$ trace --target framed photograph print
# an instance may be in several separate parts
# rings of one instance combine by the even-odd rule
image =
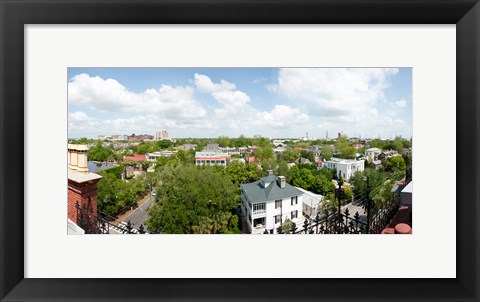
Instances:
[[[480,7],[477,1],[221,1],[174,1],[86,0],[24,1],[0,0],[1,37],[0,86],[1,141],[0,160],[0,301],[181,301],[308,301],[479,301],[479,140]]]

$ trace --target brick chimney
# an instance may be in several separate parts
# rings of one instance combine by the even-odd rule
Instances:
[[[93,224],[96,216],[97,216],[97,184],[101,177],[100,175],[94,173],[90,173],[88,169],[87,153],[88,149],[87,145],[82,145],[68,144],[68,218],[73,222],[89,233],[90,229],[84,229],[84,227],[78,219],[77,204],[86,213],[88,213],[88,219],[82,222]]]
[[[286,178],[283,176],[279,176],[278,179],[279,184],[280,188],[283,188],[281,189],[285,188],[286,184]]]

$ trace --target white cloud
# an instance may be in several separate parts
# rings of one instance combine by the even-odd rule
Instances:
[[[407,101],[405,100],[400,100],[395,102],[395,106],[398,108],[405,108],[407,105]]]
[[[267,112],[257,112],[257,118],[253,121],[252,121],[254,125],[262,124],[262,123],[266,126],[277,127],[277,128],[285,126],[286,130],[294,126],[306,125],[309,121],[309,117],[305,114],[300,112],[299,108],[292,108],[288,106],[284,105],[276,105],[271,111]],[[260,123],[257,122],[260,121]]]
[[[68,100],[70,105],[83,105],[93,110],[105,112],[126,112],[149,113],[155,113],[162,117],[166,117],[178,119],[193,119],[204,118],[207,114],[206,110],[202,107],[200,103],[194,99],[193,94],[194,91],[192,87],[186,86],[173,87],[168,85],[161,85],[159,89],[147,89],[145,92],[137,93],[130,91],[124,86],[114,79],[103,79],[97,76],[93,78],[87,74],[79,74],[72,78],[68,85]]]
[[[336,68],[285,68],[279,70],[278,82],[270,87],[270,91],[277,93],[288,98],[302,106],[304,110],[319,116],[329,117],[352,116],[359,114],[366,109],[371,107],[384,98],[383,90],[389,86],[389,77],[397,73],[398,69],[374,68],[354,68],[350,69]]]
[[[139,134],[152,134],[160,129],[199,129],[203,131],[205,130],[216,129],[216,125],[210,121],[197,119],[181,120],[159,118],[159,116],[153,113],[154,114],[137,115],[132,117],[108,119],[103,120],[88,116],[82,112],[77,112],[69,114],[68,128],[69,136],[77,136],[78,133],[81,136],[86,136],[80,133],[91,133],[91,136],[95,136],[99,134],[98,132],[100,128],[102,135],[121,134],[130,134],[134,133]]]
[[[349,135],[371,135],[394,130],[398,127],[395,118],[402,108],[406,107],[408,103],[404,99],[392,103],[384,92],[391,86],[390,79],[398,73],[398,69],[392,68],[284,68],[279,70],[277,82],[266,87],[274,95],[287,98],[303,112],[307,113],[311,121],[316,129],[330,130],[333,135],[333,131],[343,131]],[[404,128],[403,124],[398,126]]]
[[[218,84],[213,83],[209,77],[204,75],[198,74],[196,73],[194,76],[196,88],[201,92],[204,93],[211,93],[219,91],[232,90],[236,89],[236,88],[235,84],[230,83],[224,80],[221,80],[220,83],[216,83]]]
[[[267,132],[269,127],[278,128],[284,128],[286,131],[293,127],[307,123],[309,119],[307,115],[303,113],[297,108],[292,108],[288,106],[279,104],[274,106],[271,111],[262,111],[250,105],[250,97],[244,92],[236,89],[236,85],[223,80],[219,83],[215,83],[206,75],[195,74],[195,84],[198,90],[209,93],[218,103],[221,107],[215,109],[214,112],[216,121],[222,128],[245,131],[253,131],[259,128],[263,128]]]
[[[89,118],[86,113],[85,113],[81,111],[75,111],[77,112],[70,113],[69,116],[69,120],[72,121],[85,121],[89,119]]]
[[[113,79],[104,79],[83,74],[73,77],[68,84],[68,102],[76,111],[69,114],[69,132],[82,133],[120,134],[143,133],[152,134],[160,129],[169,129],[173,137],[192,136],[217,136],[221,135],[236,136],[242,133],[247,135],[260,134],[267,136],[292,137],[300,136],[307,131],[313,136],[323,137],[327,130],[333,138],[334,133],[342,131],[350,136],[359,135],[372,135],[376,136],[380,133],[411,133],[411,125],[407,123],[408,117],[403,115],[411,101],[404,99],[389,100],[385,92],[389,86],[391,78],[397,73],[398,69],[384,69],[356,68],[350,69],[332,68],[328,69],[310,68],[287,68],[279,70],[278,79],[274,84],[262,85],[272,93],[270,101],[262,95],[263,100],[268,100],[260,107],[256,107],[259,96],[249,95],[251,91],[238,88],[236,84],[222,79],[216,82],[206,75],[196,73],[193,80],[186,86],[172,86],[159,84],[159,88],[153,88],[140,92],[134,92]],[[204,108],[196,96],[207,94],[213,98],[209,101],[202,96],[202,102],[211,102]],[[256,91],[260,85],[254,88],[248,87]],[[268,108],[264,104],[272,104]],[[108,115],[107,119],[100,117]]]

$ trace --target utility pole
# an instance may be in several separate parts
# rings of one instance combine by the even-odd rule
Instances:
[[[338,224],[338,228],[337,232],[340,233],[342,228],[341,225],[341,223],[343,220],[341,212],[341,194],[342,190],[343,180],[341,176],[341,171],[339,171],[340,176],[338,182],[337,198],[338,202],[338,220],[337,218]]]
[[[341,191],[343,183],[343,181],[341,175],[341,171],[339,171],[339,175],[338,186],[337,196],[338,204],[338,212],[340,215],[341,209]]]
[[[367,175],[366,192],[366,209],[367,213],[366,230],[367,235],[369,232],[370,222],[370,218],[371,200],[370,195],[371,189],[369,185],[369,178]]]

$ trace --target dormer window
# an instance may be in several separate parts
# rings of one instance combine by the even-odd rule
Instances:
[[[262,181],[261,183],[263,188],[264,188],[268,187],[271,183],[272,182],[268,182]]]

